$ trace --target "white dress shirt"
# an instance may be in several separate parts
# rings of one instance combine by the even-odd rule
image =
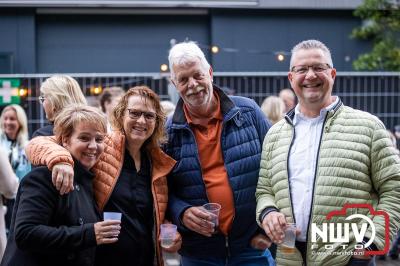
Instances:
[[[291,193],[291,200],[293,207],[296,223],[296,227],[302,232],[297,237],[298,241],[306,242],[307,231],[313,194],[313,187],[315,176],[317,156],[323,125],[327,112],[332,109],[339,100],[337,96],[335,102],[320,111],[320,115],[314,118],[310,118],[303,115],[300,111],[299,105],[296,106],[293,122],[295,130],[295,135],[293,143],[291,147],[289,158],[289,182]]]

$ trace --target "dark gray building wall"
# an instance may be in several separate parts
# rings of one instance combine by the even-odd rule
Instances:
[[[352,61],[357,58],[358,54],[366,52],[370,47],[369,43],[351,39],[350,34],[353,28],[360,24],[360,20],[353,17],[351,11],[308,11],[304,10],[294,11],[275,10],[271,11],[248,11],[246,12],[233,10],[229,12],[214,11],[212,18],[212,43],[222,48],[221,52],[215,55],[213,61],[215,70],[220,71],[285,71],[289,70],[290,51],[295,44],[306,39],[317,39],[325,43],[331,50],[335,67],[342,72],[352,70]],[[287,52],[285,60],[280,62],[276,59],[279,52]],[[235,51],[228,48],[235,48]]]
[[[2,8],[0,11],[0,53],[3,57],[1,58],[7,58],[11,61],[6,63],[7,59],[1,61],[0,69],[4,72],[9,72],[6,74],[15,73],[36,73],[36,59],[35,42],[36,38],[35,33],[35,13],[34,9],[20,9]]]
[[[142,15],[122,15],[118,16],[110,15],[39,15],[37,20],[38,66],[38,72],[44,73],[63,72],[80,72],[84,73],[103,72],[159,72],[161,63],[168,63],[167,57],[171,39],[182,41],[188,38],[205,44],[209,44],[209,20],[207,16],[164,16]]]
[[[118,72],[158,72],[162,63],[166,63],[171,38],[181,42],[187,38],[198,42],[206,53],[216,71],[287,71],[289,66],[290,50],[293,45],[304,39],[313,38],[323,41],[331,48],[335,67],[340,71],[352,70],[351,64],[358,54],[365,52],[370,48],[370,43],[354,40],[349,37],[351,30],[362,22],[352,16],[352,11],[340,10],[333,11],[313,10],[257,10],[215,9],[204,15],[132,15],[36,14],[34,9],[4,9],[0,10],[0,35],[3,40],[0,44],[0,54],[11,54],[14,61],[12,73],[46,73],[65,72],[69,73]],[[276,58],[277,52],[286,52],[286,59],[280,63]],[[219,54],[211,54],[209,49],[211,45],[220,46]]]

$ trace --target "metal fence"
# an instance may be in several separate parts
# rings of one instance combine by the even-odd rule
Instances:
[[[379,117],[389,129],[393,129],[394,125],[400,124],[400,111],[398,104],[400,101],[400,73],[376,72],[339,72],[335,82],[334,90],[334,94],[340,96],[342,100],[345,104],[355,108],[369,112]],[[290,86],[285,72],[248,72],[244,73],[226,72],[214,72],[214,83],[220,86],[232,89],[236,94],[254,99],[260,105],[264,98],[271,95],[277,95],[282,88],[286,88]],[[152,73],[124,73],[120,74],[69,74],[77,79],[86,95],[92,100],[96,97],[91,94],[91,88],[99,86],[103,88],[111,86],[120,86],[126,89],[138,85],[147,85],[159,94],[162,100],[169,99],[170,95],[168,91],[172,92],[168,74]],[[39,95],[39,90],[41,83],[50,75],[44,74],[36,74],[34,75],[0,75],[0,78],[19,78],[23,87],[28,89],[28,96],[23,100],[22,104],[26,111],[29,119],[29,132],[31,133],[36,129],[44,125],[46,121],[44,112],[37,99]]]

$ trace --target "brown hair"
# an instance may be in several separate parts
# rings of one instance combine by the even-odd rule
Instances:
[[[74,104],[64,108],[56,117],[54,121],[54,132],[58,143],[62,143],[63,138],[70,138],[73,133],[75,127],[80,123],[89,123],[95,125],[98,130],[105,134],[107,133],[107,121],[105,115],[97,108],[89,106]]]
[[[105,103],[107,103],[111,102],[113,98],[121,96],[125,94],[125,91],[122,89],[124,88],[113,86],[115,87],[109,87],[104,89],[99,99],[101,108],[103,112],[106,112],[105,105]]]
[[[146,86],[136,86],[129,89],[121,99],[113,111],[111,121],[114,128],[124,133],[123,124],[123,120],[126,113],[128,102],[129,97],[134,96],[140,96],[146,103],[146,104],[150,103],[154,107],[157,117],[154,132],[150,137],[144,144],[145,148],[148,150],[159,146],[166,141],[165,130],[165,122],[166,116],[161,106],[159,96],[152,90]]]

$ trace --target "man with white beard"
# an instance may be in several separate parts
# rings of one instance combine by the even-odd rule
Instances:
[[[169,196],[168,209],[170,217],[182,235],[183,243],[180,251],[183,265],[275,265],[268,250],[270,243],[256,223],[255,211],[256,205],[255,192],[258,176],[262,143],[270,125],[255,101],[242,97],[228,96],[219,88],[213,84],[213,71],[199,47],[193,41],[176,44],[170,51],[169,56],[171,79],[181,97],[172,116],[167,122],[168,141],[164,150],[178,162],[168,177]],[[212,223],[212,215],[201,206],[207,203],[218,203],[221,207],[218,220]]]

